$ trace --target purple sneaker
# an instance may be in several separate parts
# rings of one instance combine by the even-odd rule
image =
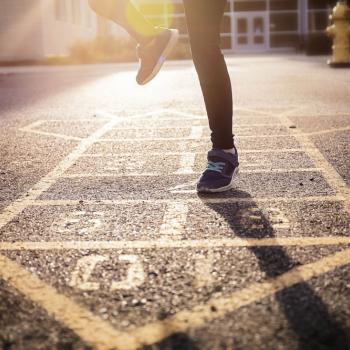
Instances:
[[[160,70],[163,64],[175,46],[178,40],[179,34],[178,29],[164,29],[163,31],[148,43],[144,45],[137,45],[137,52],[139,59],[139,70],[137,75],[136,80],[138,84],[143,85],[147,83],[153,79],[157,74]]]
[[[207,155],[208,163],[207,167],[202,174],[197,184],[197,192],[204,193],[211,193],[227,191],[233,187],[233,181],[238,173],[239,169],[238,154],[235,147],[236,154],[227,153],[222,150],[214,148],[208,152],[208,157]]]

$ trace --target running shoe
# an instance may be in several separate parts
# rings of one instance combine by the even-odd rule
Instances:
[[[207,167],[202,174],[197,184],[197,192],[204,193],[211,193],[227,191],[233,187],[233,181],[238,173],[239,169],[238,154],[235,147],[236,154],[227,153],[220,149],[214,148],[208,152],[208,163]]]
[[[160,70],[163,64],[175,46],[178,40],[179,34],[178,29],[164,29],[163,31],[148,43],[144,45],[139,44],[137,47],[137,52],[139,59],[139,70],[137,75],[136,80],[138,84],[143,85],[147,83],[153,79],[157,74]]]

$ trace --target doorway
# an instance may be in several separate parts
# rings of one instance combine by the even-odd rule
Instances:
[[[239,12],[233,14],[233,18],[232,25],[233,25],[232,32],[233,33],[232,42],[233,52],[261,52],[269,50],[269,41],[268,14],[265,10],[261,12]]]

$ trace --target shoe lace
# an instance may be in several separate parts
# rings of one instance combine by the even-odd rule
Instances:
[[[220,162],[208,161],[207,168],[207,170],[214,171],[221,173],[223,170],[225,166],[225,162]]]

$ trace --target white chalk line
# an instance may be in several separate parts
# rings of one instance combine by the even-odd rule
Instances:
[[[165,212],[162,223],[159,230],[159,234],[161,238],[168,240],[175,239],[173,240],[181,239],[184,232],[187,219],[188,211],[188,203],[181,201],[172,201],[167,203],[167,206]]]
[[[193,171],[189,165],[189,161],[187,164],[171,174],[167,173],[114,173],[110,172],[106,173],[67,173],[61,176],[61,178],[88,178],[123,177],[153,177],[168,176],[173,174],[180,175],[198,175],[202,173],[199,171]],[[322,170],[318,168],[292,168],[286,169],[280,168],[272,169],[255,169],[245,170],[247,169],[240,170],[240,174],[248,174],[271,173],[287,173],[310,172],[319,172]]]
[[[258,153],[258,154],[265,153],[305,153],[304,149],[298,148],[283,148],[279,149],[247,149],[239,151],[239,155],[243,154],[247,154]],[[92,157],[90,158],[99,157],[103,157],[101,158],[108,157],[126,157],[135,156],[135,154],[128,152],[124,152],[119,154],[117,153],[85,153],[80,157]],[[146,153],[151,156],[180,156],[185,153],[180,151],[171,152],[167,151],[161,152],[152,152]],[[186,152],[186,153],[191,153],[199,155],[203,155],[207,154],[207,151],[197,152]]]
[[[350,126],[348,127],[334,128],[323,130],[312,132],[302,133],[302,135],[309,136],[315,136],[327,134],[331,133],[335,133],[339,132],[348,131],[350,130]]]
[[[33,250],[43,251],[50,250],[113,250],[117,249],[122,250],[133,249],[156,249],[179,248],[203,248],[207,249],[220,248],[235,248],[246,247],[299,246],[303,247],[312,246],[320,246],[343,245],[350,244],[350,237],[338,236],[318,236],[306,237],[301,236],[299,237],[279,237],[255,239],[254,238],[208,239],[201,239],[197,240],[189,239],[184,240],[180,239],[169,240],[163,239],[154,240],[132,241],[48,241],[28,242],[24,241],[14,242],[0,242],[0,251]],[[166,235],[170,234],[169,230]]]
[[[224,204],[247,203],[283,202],[288,203],[327,202],[342,202],[346,199],[340,195],[333,196],[329,194],[328,196],[282,197],[227,197],[203,197],[181,198],[182,202],[198,204]],[[95,206],[104,205],[108,206],[127,205],[136,205],[144,203],[147,204],[165,204],[174,201],[174,199],[130,199],[108,200],[57,200],[48,200],[40,199],[42,200],[37,200],[30,205],[33,206],[89,206],[87,205]],[[195,189],[192,193],[196,193]]]
[[[208,137],[203,137],[199,138],[197,137],[188,136],[186,137],[159,137],[137,138],[139,137],[131,138],[103,138],[99,139],[99,142],[108,143],[114,143],[131,142],[138,143],[136,142],[157,141],[190,141],[197,140],[201,141],[208,140]],[[287,133],[279,134],[261,135],[236,135],[235,140],[246,139],[262,139],[283,138],[293,138],[293,136]]]
[[[131,131],[136,130],[134,131],[143,130],[154,130],[152,131],[161,130],[175,130],[173,129],[180,130],[186,130],[192,127],[191,125],[187,126],[180,126],[176,125],[176,126],[172,125],[166,126],[148,126],[142,127],[135,125],[122,125],[111,129],[114,130],[120,130],[124,131],[126,130]],[[274,127],[281,127],[283,126],[279,123],[251,123],[247,124],[243,123],[235,123],[235,127],[234,130],[240,130],[249,129],[248,130],[254,127],[267,127],[265,128]],[[204,125],[200,127],[203,127],[204,131],[209,133],[210,129],[206,126]],[[168,119],[161,119],[161,121],[173,120],[177,120],[175,117],[174,118]]]

